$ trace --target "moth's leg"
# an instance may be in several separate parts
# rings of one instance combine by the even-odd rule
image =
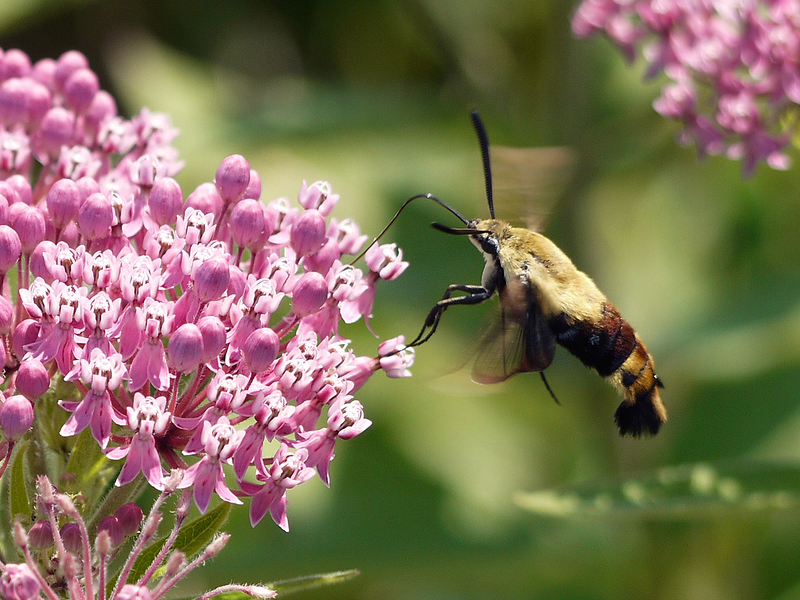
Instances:
[[[494,291],[481,286],[475,285],[451,284],[447,289],[442,298],[430,311],[420,332],[414,340],[406,345],[408,347],[413,347],[421,345],[429,339],[435,332],[443,312],[450,306],[455,305],[472,305],[481,303],[487,300],[493,295]],[[468,295],[462,296],[452,297],[453,292],[463,292]]]

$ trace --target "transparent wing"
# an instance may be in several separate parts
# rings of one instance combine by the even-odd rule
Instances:
[[[513,375],[522,372],[540,372],[547,368],[552,362],[555,352],[555,339],[535,299],[526,286],[518,285],[508,286],[501,297],[500,313],[482,337],[472,372],[472,380],[485,384],[501,382]]]
[[[491,145],[490,149],[492,165],[494,198],[503,220],[519,223],[534,231],[540,231],[556,200],[564,190],[569,179],[575,159],[574,154],[569,148],[561,147],[524,148]]]

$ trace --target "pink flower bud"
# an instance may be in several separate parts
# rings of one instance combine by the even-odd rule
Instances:
[[[33,65],[30,76],[34,80],[42,84],[51,90],[55,88],[54,80],[57,64],[55,60],[51,58],[45,58],[38,61]]]
[[[69,78],[75,71],[89,67],[88,59],[81,52],[72,50],[64,53],[57,59],[56,68],[54,75],[54,82],[59,89],[63,89],[65,84]]]
[[[137,532],[144,518],[144,514],[141,508],[135,503],[129,502],[124,504],[115,511],[114,515],[120,523],[126,536]]]
[[[19,202],[10,206],[9,217],[10,225],[18,234],[22,252],[28,254],[32,252],[38,243],[44,239],[46,230],[46,225],[44,216],[38,208]]]
[[[32,204],[32,189],[30,183],[25,176],[18,173],[13,175],[12,175],[5,180],[5,183],[15,190],[18,196],[19,201],[29,205]]]
[[[0,120],[4,124],[9,127],[21,122],[25,119],[25,114],[26,96],[25,89],[26,85],[24,80],[19,78],[12,78],[4,80],[0,86]]]
[[[36,341],[39,331],[39,323],[33,319],[25,319],[17,325],[12,336],[12,348],[16,357],[23,357],[26,353],[24,347]]]
[[[183,206],[183,195],[180,186],[177,181],[168,177],[164,177],[156,180],[151,190],[149,198],[149,204],[150,214],[153,219],[159,226],[166,225],[174,225],[177,217]]]
[[[81,206],[78,212],[78,225],[83,236],[89,240],[99,239],[105,237],[109,232],[114,220],[114,214],[112,204],[105,194],[101,193],[92,193]]]
[[[300,276],[295,285],[292,296],[292,307],[294,312],[302,317],[315,313],[321,308],[327,299],[328,295],[328,288],[325,279],[321,274],[314,272],[307,272]]]
[[[38,126],[52,105],[52,97],[49,89],[44,85],[32,80],[27,81],[28,86],[26,92],[26,119],[28,126]]]
[[[2,79],[28,76],[32,68],[30,58],[22,51],[18,49],[8,49],[2,59]]]
[[[8,600],[32,600],[39,598],[41,586],[36,576],[27,564],[23,563],[19,564],[6,564],[0,576],[0,596]]]
[[[265,213],[263,207],[257,200],[251,199],[243,199],[237,203],[231,212],[229,221],[229,225],[231,236],[236,244],[243,247],[251,249],[262,239],[265,227]]]
[[[76,181],[80,195],[79,205],[83,203],[91,194],[103,192],[98,182],[94,178],[88,177],[82,177]]]
[[[242,155],[232,155],[225,158],[220,165],[216,173],[215,184],[219,192],[222,199],[226,202],[230,202],[238,200],[243,194],[248,186],[250,178],[250,167],[248,162]]]
[[[50,547],[53,545],[54,541],[52,529],[50,522],[46,520],[40,519],[32,525],[28,532],[30,546],[37,550],[42,550]]]
[[[208,302],[216,300],[220,298],[226,290],[230,281],[230,269],[227,260],[219,256],[213,256],[198,266],[195,272],[194,279],[195,289],[201,302]]]
[[[61,107],[53,107],[45,114],[39,127],[37,142],[42,154],[44,158],[52,160],[58,157],[62,146],[70,144],[74,133],[74,117],[72,113]]]
[[[7,225],[0,225],[0,274],[4,274],[11,270],[19,259],[22,249],[20,238],[16,231],[11,227]]]
[[[196,323],[202,335],[203,347],[203,352],[200,358],[200,363],[206,363],[217,357],[224,348],[227,342],[226,336],[227,334],[225,327],[221,320],[216,316],[209,315],[202,318]]]
[[[325,275],[331,268],[335,261],[341,258],[341,254],[338,243],[333,238],[326,238],[325,242],[320,249],[313,253],[305,256],[303,260],[303,265],[306,269],[318,272]]]
[[[107,532],[110,538],[112,547],[115,548],[121,545],[124,540],[125,536],[122,526],[119,521],[114,515],[101,519],[98,525],[98,534],[103,531]]]
[[[192,323],[185,323],[178,328],[172,335],[169,340],[168,349],[168,357],[170,366],[180,373],[192,372],[199,364],[203,355],[203,336],[198,326]]]
[[[118,112],[117,105],[112,95],[103,90],[99,90],[95,95],[91,103],[84,116],[88,127],[95,135],[106,121],[117,116]]]
[[[14,314],[14,308],[8,299],[4,296],[0,296],[0,335],[6,335],[10,333],[13,324]]]
[[[254,373],[259,373],[264,371],[271,365],[278,355],[280,343],[278,336],[270,327],[263,327],[253,332],[247,337],[242,348],[243,357],[249,370]]]
[[[0,408],[0,430],[7,439],[14,441],[19,440],[32,426],[34,415],[33,405],[25,396],[17,394],[6,399]]]
[[[45,255],[54,255],[56,246],[51,240],[44,240],[39,243],[31,254],[28,265],[32,275],[35,277],[40,277],[48,282],[53,281],[54,277],[45,259]]]
[[[318,250],[323,244],[325,240],[326,226],[325,219],[321,213],[315,209],[308,209],[299,214],[292,224],[290,236],[290,242],[291,246],[299,256],[304,256]]]
[[[70,179],[64,178],[55,182],[48,192],[46,199],[47,207],[56,229],[62,229],[77,216],[80,204],[81,196],[77,183]]]
[[[250,179],[247,188],[243,194],[243,198],[249,198],[259,200],[262,192],[261,178],[255,170],[251,169],[250,172]]]
[[[48,390],[50,383],[50,377],[48,371],[41,361],[33,358],[27,358],[21,362],[15,381],[17,391],[21,393],[29,399],[33,401],[42,396]]]
[[[59,529],[66,550],[71,553],[76,554],[82,549],[82,545],[80,529],[79,525],[74,522],[67,522]]]
[[[215,222],[219,220],[222,211],[223,201],[216,187],[211,183],[203,183],[198,186],[186,199],[184,211],[190,207],[206,214],[213,214],[215,218]]]
[[[94,72],[87,68],[75,70],[64,83],[64,98],[68,107],[78,114],[84,113],[89,107],[92,101],[99,90],[99,81]]]

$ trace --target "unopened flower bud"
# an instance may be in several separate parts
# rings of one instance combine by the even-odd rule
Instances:
[[[210,315],[202,317],[196,324],[202,335],[202,341],[203,351],[199,362],[206,363],[217,357],[224,348],[227,342],[226,336],[227,334],[225,327],[221,320],[217,316]]]
[[[64,178],[55,182],[48,192],[46,200],[48,211],[56,229],[62,229],[74,219],[78,213],[81,197],[80,191],[77,183],[70,179]]]
[[[112,205],[110,201],[106,195],[102,193],[92,193],[81,206],[78,212],[78,225],[83,236],[90,240],[100,239],[106,236],[109,232],[114,220],[114,213]]]
[[[259,200],[261,195],[262,190],[261,179],[259,174],[255,170],[251,169],[249,182],[247,188],[243,194],[243,198],[249,198]]]
[[[135,503],[129,502],[124,504],[115,511],[114,515],[118,520],[121,525],[125,535],[130,535],[137,532],[144,518],[144,514],[141,508]]]
[[[64,98],[67,104],[75,113],[80,114],[84,113],[89,107],[95,95],[99,90],[99,81],[96,74],[88,68],[84,68],[75,70],[64,83]]]
[[[56,68],[54,74],[54,82],[59,89],[63,89],[68,79],[75,71],[89,67],[89,62],[85,55],[78,51],[72,50],[64,53],[56,60]]]
[[[110,552],[112,548],[116,548],[124,541],[125,535],[123,528],[118,519],[114,516],[110,516],[102,519],[98,525],[98,533],[97,542],[99,551],[106,554]],[[103,552],[100,550],[99,546],[101,543],[101,536],[104,531],[107,534],[111,547]]]
[[[253,332],[248,336],[243,345],[242,351],[245,363],[250,371],[254,373],[259,373],[264,371],[271,365],[278,355],[280,343],[278,336],[270,327],[263,327]]]
[[[13,268],[20,256],[22,249],[20,237],[16,231],[11,227],[7,225],[0,225],[0,273],[4,274]]]
[[[168,357],[170,366],[180,373],[185,373],[193,371],[200,363],[203,353],[203,337],[201,331],[198,326],[192,323],[185,323],[174,332],[170,338],[168,346]]]
[[[7,439],[15,441],[19,440],[32,426],[34,415],[33,405],[25,396],[18,394],[6,399],[0,408],[0,430]]]
[[[17,357],[21,357],[25,355],[24,347],[32,343],[37,340],[39,329],[39,323],[33,319],[25,319],[17,325],[12,336],[12,349]]]
[[[244,199],[237,203],[231,212],[229,221],[229,225],[231,236],[236,244],[243,247],[252,249],[259,241],[263,237],[263,233],[265,228],[265,214],[264,209],[258,201],[253,199]]]
[[[175,550],[169,557],[167,561],[166,568],[166,576],[171,577],[178,573],[182,567],[185,561],[185,556],[183,552]]]
[[[37,140],[43,155],[43,158],[52,160],[58,157],[62,146],[70,143],[72,139],[74,131],[74,117],[71,112],[61,107],[53,107],[45,114],[39,127],[38,136]]]
[[[0,335],[7,335],[11,332],[14,316],[14,309],[12,305],[5,296],[0,296]]]
[[[325,279],[321,274],[314,272],[307,272],[300,276],[295,285],[292,296],[292,307],[294,312],[302,317],[315,313],[320,309],[327,299],[328,295],[328,288]]]
[[[36,550],[42,550],[51,547],[54,541],[52,529],[50,522],[41,518],[33,524],[28,531],[29,541],[29,545]]]
[[[227,288],[230,281],[230,269],[227,260],[219,256],[214,256],[205,261],[196,268],[194,282],[196,291],[201,302],[208,302],[216,300],[222,297]]]
[[[22,252],[28,254],[32,252],[38,243],[42,241],[45,237],[46,231],[46,224],[44,216],[38,208],[19,202],[12,205],[9,210],[9,221],[11,226],[18,234]]]
[[[318,250],[323,244],[325,240],[326,225],[324,216],[317,209],[308,209],[299,214],[292,224],[290,236],[290,243],[292,247],[299,256],[304,256]]]
[[[21,364],[18,370],[15,382],[17,391],[33,401],[42,396],[48,390],[50,383],[50,376],[47,369],[40,360],[33,358],[26,358]]]
[[[238,200],[243,194],[248,186],[250,178],[250,167],[248,162],[242,155],[231,155],[224,159],[217,170],[215,180],[215,184],[222,198],[226,202],[230,202]]]
[[[188,208],[193,208],[207,214],[213,214],[216,221],[220,218],[222,209],[223,201],[217,189],[213,183],[208,182],[199,185],[186,199],[184,207],[184,211]]]
[[[183,207],[183,195],[180,186],[177,181],[169,177],[164,177],[156,180],[151,190],[148,202],[151,217],[160,226],[174,224],[178,215]]]
[[[77,555],[82,548],[82,544],[80,528],[78,524],[74,522],[67,522],[59,529],[62,540],[67,551]]]

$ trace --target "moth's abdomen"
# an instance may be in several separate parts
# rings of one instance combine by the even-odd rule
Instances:
[[[655,372],[652,358],[637,334],[611,303],[603,302],[600,316],[596,321],[575,319],[563,313],[551,319],[550,326],[556,337],[557,342],[578,358],[586,365],[594,369],[621,391],[624,397],[614,416],[621,435],[631,435],[637,437],[644,433],[655,434],[666,420],[666,411],[659,395],[660,382]]]

